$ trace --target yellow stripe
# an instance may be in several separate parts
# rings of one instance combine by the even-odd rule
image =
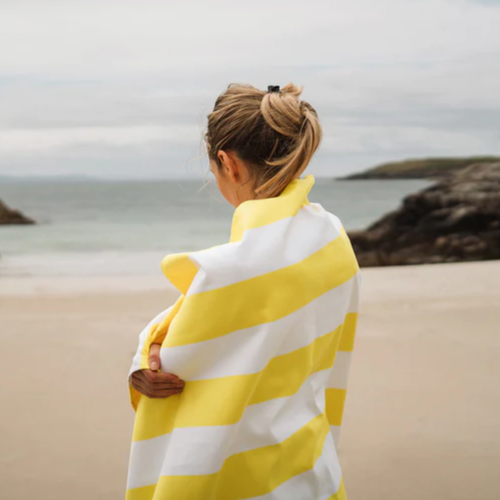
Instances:
[[[314,254],[296,264],[250,279],[221,288],[187,296],[166,338],[164,347],[184,345],[204,341],[228,334],[234,331],[275,321],[294,312],[328,291],[344,283],[353,277],[358,272],[358,265],[346,234],[343,230],[341,235]],[[335,262],[335,270],[324,269],[327,262]],[[235,296],[239,307],[224,307],[224,304],[235,303]]]
[[[127,490],[126,495],[126,500],[152,500],[154,496],[156,488],[156,484],[138,488],[136,488]]]
[[[309,345],[287,354],[273,358],[263,371],[261,380],[253,392],[249,404],[257,404],[271,399],[290,396],[296,393],[308,377],[313,373],[331,368],[337,351],[342,326],[332,332],[316,339]]]
[[[174,427],[187,427],[217,425],[232,425],[240,420],[247,406],[278,398],[295,394],[310,375],[315,372],[331,368],[338,346],[342,325],[335,330],[317,339],[309,345],[284,355],[274,357],[262,371],[254,374],[223,377],[209,380],[188,381],[182,394],[164,399],[150,399],[143,396],[138,408],[133,438],[134,441],[149,439],[171,432]]]
[[[295,215],[299,211],[301,207],[308,204],[307,195],[314,184],[314,177],[310,175],[302,179],[296,180],[289,184],[279,197],[259,200],[250,200],[243,203],[235,210],[233,218],[230,243],[241,241],[245,232],[250,229],[264,226]]]
[[[196,499],[211,500],[235,500],[255,497],[269,493],[288,480],[297,475],[313,468],[323,449],[325,439],[329,431],[329,425],[323,413],[314,418],[293,435],[279,444],[258,448],[233,455],[226,460],[221,470],[215,474],[192,476],[164,476],[159,479],[154,498],[171,498],[177,500],[192,500]],[[132,497],[126,500],[143,500],[142,496]]]
[[[345,319],[342,332],[340,341],[339,350],[342,351],[352,352],[354,348],[354,344],[356,332],[358,317],[358,313],[348,313]]]
[[[326,414],[330,425],[335,426],[340,426],[342,422],[342,418],[343,414],[345,401],[346,397],[346,390],[342,389],[330,388],[325,391],[326,405]]]
[[[344,482],[343,477],[339,488],[339,490],[335,494],[328,498],[328,500],[347,500],[347,499]]]
[[[186,254],[174,254],[165,256],[161,263],[161,268],[164,274],[167,278],[182,294],[186,294],[194,278],[198,271],[198,269],[194,262],[189,259],[189,254],[185,253]]]
[[[163,343],[164,340],[169,331],[171,323],[177,315],[185,299],[184,295],[181,295],[172,307],[169,313],[159,325],[155,325],[151,330],[150,334],[142,350],[141,361],[141,369],[149,369],[149,350],[152,343]]]

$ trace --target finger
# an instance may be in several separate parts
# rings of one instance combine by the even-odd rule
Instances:
[[[151,397],[152,393],[150,387],[146,385],[142,382],[137,379],[136,379],[131,382],[132,387],[140,393],[146,396]]]
[[[151,392],[151,396],[149,396],[150,398],[157,399],[161,399],[173,396],[182,393],[182,389],[177,389],[175,390],[155,390]]]
[[[154,389],[170,389],[183,388],[185,384],[184,382],[176,378],[173,381],[171,378],[162,376],[167,374],[162,374],[157,372],[153,372],[149,370],[141,370],[143,371],[137,372],[136,379],[140,380],[143,384]]]
[[[145,377],[150,381],[154,383],[164,383],[168,382],[173,383],[185,383],[179,379],[176,375],[168,373],[156,372],[149,370],[142,370]]]
[[[130,383],[133,385],[136,381],[141,380],[144,378],[144,377],[141,371],[137,371],[133,373],[132,374],[130,377]]]
[[[149,385],[145,382],[141,380],[137,379],[131,384],[137,391],[146,396],[153,399],[160,398],[164,398],[169,397],[176,394],[180,394],[183,390],[183,388],[176,388],[160,389],[155,386]]]
[[[150,386],[152,390],[171,390],[184,389],[184,385],[180,384],[173,384],[169,383],[165,384],[157,383],[159,384],[151,384]]]
[[[141,370],[133,374],[130,381],[133,388],[142,394],[151,397],[153,389],[152,388],[153,384],[146,379],[143,374]]]
[[[160,357],[160,353],[161,345],[159,344],[153,344],[150,346],[149,357],[149,365],[151,370],[155,371],[160,369],[161,364]]]

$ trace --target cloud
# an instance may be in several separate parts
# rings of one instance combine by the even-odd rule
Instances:
[[[29,129],[9,130],[2,133],[2,141],[0,145],[0,153],[19,152],[27,154],[36,153],[54,152],[69,144],[76,146],[88,146],[94,144],[106,145],[118,147],[127,146],[131,147],[159,143],[174,143],[182,145],[186,138],[187,134],[194,135],[190,127],[177,125],[168,127],[153,126],[107,127],[87,127],[36,129]]]
[[[296,0],[251,3],[186,1],[179,3],[153,1],[17,2],[0,0],[0,173],[48,174],[90,171],[102,176],[165,176],[192,175],[179,167],[200,154],[200,140],[207,115],[217,95],[232,81],[248,82],[260,86],[291,81],[305,85],[304,95],[319,111],[325,130],[325,142],[312,168],[319,175],[335,175],[383,161],[412,156],[500,153],[500,139],[496,124],[500,122],[500,33],[494,28],[500,24],[500,7],[464,0],[380,0],[375,4],[368,0],[311,0],[305,4]]]

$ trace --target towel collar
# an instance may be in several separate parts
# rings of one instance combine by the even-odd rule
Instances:
[[[241,241],[245,232],[250,229],[270,224],[284,218],[290,217],[295,215],[302,206],[310,204],[307,197],[315,182],[313,175],[309,175],[304,178],[292,181],[278,197],[259,200],[249,200],[239,205],[234,212],[231,230],[230,243]]]

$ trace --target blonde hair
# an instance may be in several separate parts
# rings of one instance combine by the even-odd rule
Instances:
[[[279,196],[292,180],[296,179],[304,172],[321,141],[322,129],[315,109],[307,102],[299,99],[302,88],[289,83],[278,92],[266,92],[249,85],[232,84],[217,98],[213,111],[208,117],[207,131],[205,136],[209,158],[221,166],[217,154],[219,150],[232,151],[253,170],[255,198],[269,198]]]

